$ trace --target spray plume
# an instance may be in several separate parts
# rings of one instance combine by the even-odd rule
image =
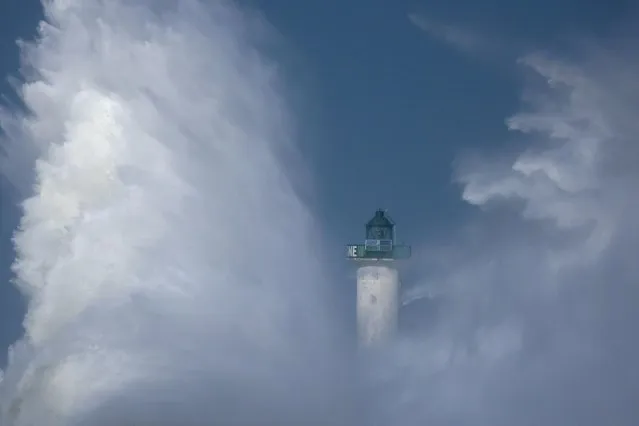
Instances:
[[[42,25],[38,42],[22,47],[29,73],[21,92],[30,115],[3,116],[8,156],[2,172],[15,183],[36,182],[24,205],[24,216],[16,239],[18,284],[29,300],[25,338],[13,347],[10,363],[0,387],[1,425],[41,425],[376,424],[444,426],[635,425],[639,350],[635,336],[639,277],[634,254],[638,251],[636,186],[639,89],[635,49],[596,50],[571,63],[533,54],[522,62],[543,80],[533,82],[525,98],[529,108],[508,121],[510,129],[527,135],[528,149],[512,159],[467,159],[457,171],[465,201],[487,210],[448,243],[427,248],[417,271],[436,288],[413,289],[405,300],[414,306],[422,293],[439,305],[433,325],[361,360],[363,381],[336,387],[326,369],[331,367],[329,323],[322,308],[324,278],[310,215],[297,198],[283,169],[283,152],[292,149],[290,129],[272,68],[255,50],[255,30],[266,30],[226,3],[181,1],[178,9],[166,1],[46,2],[47,23]],[[361,403],[358,416],[348,417],[338,401]]]
[[[135,424],[174,425],[242,424],[298,424],[312,412],[317,422],[335,411],[319,412],[332,404],[324,391],[331,336],[322,302],[327,276],[320,266],[321,240],[315,232],[313,218],[300,199],[282,162],[295,157],[292,130],[276,69],[254,47],[269,36],[269,28],[256,16],[242,13],[232,3],[185,0],[170,2],[109,0],[69,1],[56,0],[44,2],[46,21],[40,24],[38,40],[22,46],[26,81],[19,90],[29,114],[3,115],[7,154],[2,170],[9,181],[35,183],[23,204],[24,213],[15,240],[17,257],[13,266],[19,288],[29,300],[24,339],[12,347],[9,365],[0,387],[0,422],[3,426]]]
[[[526,109],[507,120],[507,126],[526,144],[523,153],[494,157],[469,156],[461,160],[457,175],[464,200],[484,211],[446,244],[424,248],[422,262],[416,266],[426,284],[413,288],[405,301],[415,305],[418,298],[436,295],[438,318],[425,334],[415,331],[393,349],[394,367],[403,374],[391,375],[386,384],[399,383],[386,408],[398,425],[557,426],[634,425],[639,415],[634,399],[639,391],[639,342],[635,336],[639,317],[639,270],[634,256],[639,250],[638,218],[639,208],[634,192],[639,181],[637,148],[639,91],[637,76],[639,60],[633,47],[626,49],[616,42],[615,49],[589,48],[571,62],[540,54],[528,55],[520,62],[529,72],[528,87],[523,98]]]

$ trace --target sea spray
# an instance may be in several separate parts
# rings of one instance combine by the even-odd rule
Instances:
[[[330,363],[327,321],[322,300],[327,279],[321,265],[313,217],[294,189],[281,155],[296,150],[276,68],[253,47],[266,29],[230,3],[95,1],[79,2],[47,1],[37,41],[23,46],[27,79],[19,91],[30,113],[4,118],[10,125],[9,142],[15,156],[33,154],[32,171],[33,189],[22,205],[24,214],[15,237],[17,256],[13,266],[17,285],[29,300],[24,339],[15,345],[0,393],[3,426],[89,424],[176,421],[183,424],[283,422],[327,403],[323,392]]]

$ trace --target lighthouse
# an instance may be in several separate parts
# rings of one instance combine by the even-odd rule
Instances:
[[[365,227],[365,239],[363,244],[347,244],[347,258],[357,262],[358,266],[357,275],[357,299],[356,303],[357,317],[357,327],[359,343],[363,346],[373,346],[387,341],[395,332],[397,328],[399,309],[400,280],[398,271],[395,266],[396,261],[409,258],[411,254],[410,246],[398,244],[396,240],[395,224],[385,210],[379,209]]]

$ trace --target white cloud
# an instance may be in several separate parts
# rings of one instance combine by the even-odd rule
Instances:
[[[461,51],[474,54],[481,53],[487,53],[493,50],[496,43],[484,36],[463,27],[450,24],[445,24],[421,14],[410,13],[408,17],[411,23],[437,40],[441,41],[450,45]]]

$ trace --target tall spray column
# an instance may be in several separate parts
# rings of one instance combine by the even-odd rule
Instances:
[[[394,265],[396,260],[409,258],[411,254],[410,246],[396,244],[395,225],[385,211],[380,209],[376,211],[375,215],[366,225],[366,236],[364,244],[352,244],[347,246],[347,258],[357,261],[360,265],[357,271],[357,323],[359,343],[363,346],[369,346],[381,343],[391,338],[397,329],[399,310],[399,301],[400,283],[399,274]]]

